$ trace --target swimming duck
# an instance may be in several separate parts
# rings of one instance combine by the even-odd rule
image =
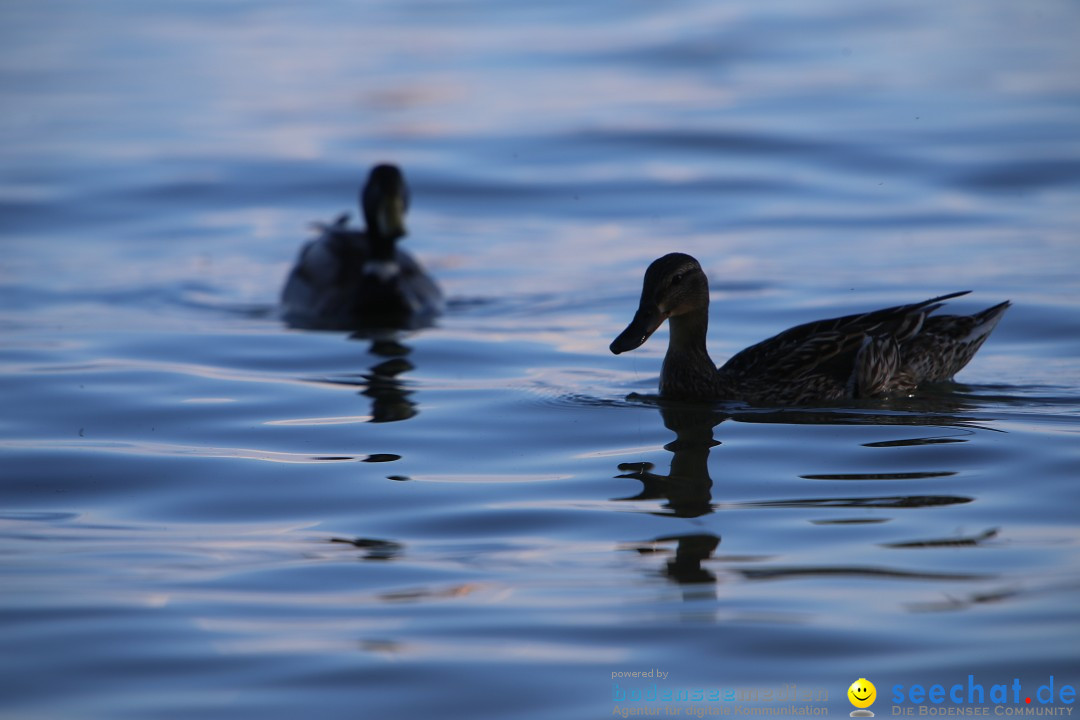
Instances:
[[[408,189],[400,169],[393,165],[381,164],[373,168],[359,199],[367,230],[359,231],[348,227],[349,213],[343,214],[332,223],[315,225],[320,235],[303,247],[281,295],[285,320],[294,326],[345,329],[370,327],[413,328],[428,325],[443,308],[443,297],[438,287],[411,255],[397,247],[397,241],[406,234],[404,218],[409,202]]]
[[[631,323],[609,346],[615,355],[640,347],[666,319],[670,322],[669,345],[660,375],[660,396],[672,399],[706,401],[740,401],[758,405],[795,405],[911,393],[920,383],[948,381],[971,360],[1009,306],[1008,300],[970,316],[930,315],[949,299],[965,295],[970,291],[952,293],[916,303],[799,325],[741,351],[717,369],[706,350],[709,296],[707,277],[695,257],[673,252],[654,261],[646,271],[639,307]]]

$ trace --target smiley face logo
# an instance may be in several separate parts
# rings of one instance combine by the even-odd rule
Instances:
[[[876,688],[872,683],[864,678],[860,678],[850,685],[847,694],[850,702],[857,708],[866,708],[872,705],[876,698]]]

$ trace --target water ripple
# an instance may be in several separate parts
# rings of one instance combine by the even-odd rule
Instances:
[[[51,440],[0,440],[0,447],[15,450],[43,450],[51,452],[78,453],[97,453],[146,456],[189,457],[246,459],[277,463],[297,464],[357,461],[358,457],[339,455],[316,455],[244,448],[185,445],[139,441]]]

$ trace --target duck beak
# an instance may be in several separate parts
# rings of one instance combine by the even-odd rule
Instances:
[[[631,322],[626,328],[609,346],[612,353],[617,355],[640,347],[656,331],[667,317],[656,306],[648,307],[640,306]]]

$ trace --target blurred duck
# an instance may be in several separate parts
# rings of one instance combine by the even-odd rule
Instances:
[[[329,225],[316,224],[319,236],[304,245],[282,293],[283,314],[289,324],[301,327],[344,329],[383,328],[409,329],[429,325],[443,307],[443,297],[438,287],[411,255],[397,247],[397,241],[406,234],[404,219],[409,200],[408,189],[401,171],[395,165],[381,164],[373,168],[360,197],[366,229],[362,231],[348,228],[348,212]]]
[[[666,319],[670,322],[669,344],[660,375],[659,394],[669,399],[700,401],[735,401],[774,406],[795,405],[911,393],[920,383],[948,381],[969,362],[1010,306],[1008,300],[971,316],[931,315],[944,301],[970,292],[956,292],[917,303],[799,325],[739,352],[718,369],[706,351],[709,297],[708,280],[697,260],[687,254],[671,253],[654,261],[646,271],[638,310],[629,326],[609,345],[616,355],[640,347]]]

